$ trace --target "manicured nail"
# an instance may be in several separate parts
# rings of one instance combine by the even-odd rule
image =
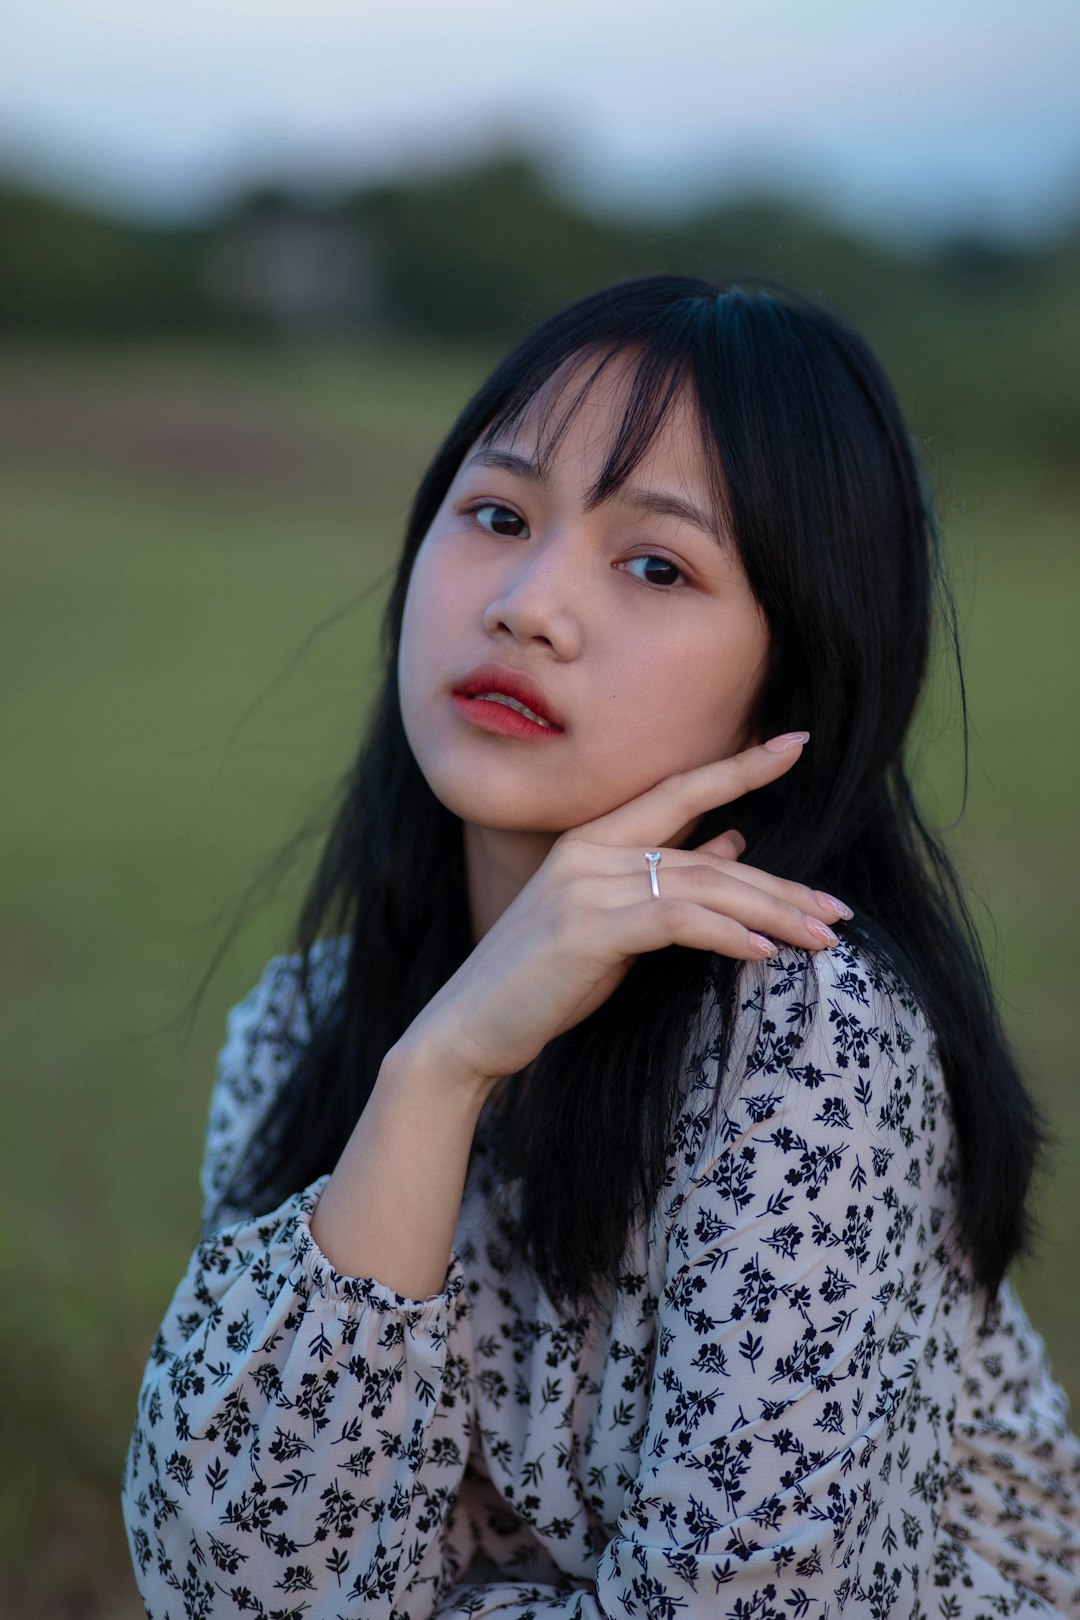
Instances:
[[[788,750],[805,743],[809,740],[809,732],[799,731],[776,736],[764,742],[764,747],[770,751],[779,753]]]
[[[819,902],[826,907],[833,910],[838,916],[850,921],[854,915],[852,909],[843,902],[831,895],[823,891],[813,891]]]
[[[824,924],[815,918],[806,917],[806,924],[808,931],[830,946],[836,946],[839,942],[838,936]]]
[[[751,931],[748,936],[750,942],[754,949],[764,956],[774,956],[778,954],[779,948],[774,942],[764,936]]]

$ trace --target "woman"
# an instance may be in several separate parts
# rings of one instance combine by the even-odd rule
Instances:
[[[660,275],[619,284],[569,306],[529,335],[470,400],[420,483],[385,621],[385,688],[301,917],[298,955],[278,958],[231,1016],[216,1083],[203,1174],[204,1232],[151,1350],[122,1488],[136,1574],[150,1615],[361,1617],[793,1617],[1080,1613],[1080,1445],[1004,1269],[1022,1246],[1038,1124],[1000,1026],[977,943],[947,858],[919,818],[902,753],[926,667],[940,567],[931,500],[890,386],[864,342],[838,316],[793,294]]]

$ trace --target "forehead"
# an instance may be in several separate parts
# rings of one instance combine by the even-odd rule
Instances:
[[[667,478],[694,486],[707,498],[710,479],[699,411],[691,382],[655,365],[645,365],[639,351],[572,355],[526,399],[510,399],[476,442],[483,446],[498,444],[525,454],[541,474],[548,475],[561,459],[582,457],[599,472],[593,484],[608,495],[637,470],[640,478]]]
[[[652,376],[617,355],[622,364],[565,367],[517,407],[511,401],[471,449],[462,466],[465,473],[474,465],[498,468],[544,487],[558,477],[558,462],[565,458],[573,482],[580,457],[583,507],[589,512],[609,501],[642,514],[676,518],[709,533],[732,561],[739,552],[730,521],[726,484],[716,453],[710,458],[703,450],[706,431],[696,397],[670,374]]]

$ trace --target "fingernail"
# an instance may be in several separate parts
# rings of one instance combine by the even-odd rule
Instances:
[[[730,829],[724,836],[731,840],[740,855],[745,852],[747,846],[745,838],[735,829]]]
[[[814,918],[806,917],[806,924],[808,931],[827,944],[834,946],[839,943],[838,936],[829,928],[825,924]]]
[[[779,753],[788,750],[805,743],[809,740],[809,732],[799,731],[776,736],[764,742],[764,747],[770,751]]]
[[[823,891],[813,891],[820,904],[832,909],[838,916],[850,921],[854,915],[852,909],[843,902],[831,895]]]
[[[774,942],[764,936],[751,931],[748,936],[751,946],[764,956],[774,956],[778,954],[779,948]]]

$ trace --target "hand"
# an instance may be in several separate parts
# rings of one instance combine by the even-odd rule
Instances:
[[[579,1023],[612,994],[638,955],[675,943],[744,960],[775,954],[776,947],[759,929],[806,950],[821,950],[837,939],[821,926],[843,914],[823,894],[737,863],[740,835],[729,832],[689,849],[662,845],[697,824],[703,814],[779,777],[801,757],[802,742],[777,749],[773,741],[667,778],[611,812],[560,834],[538,870],[402,1037],[398,1047],[420,1046],[439,1053],[442,1064],[481,1092],[528,1065],[548,1041]],[[643,851],[662,848],[660,900],[651,894]]]

